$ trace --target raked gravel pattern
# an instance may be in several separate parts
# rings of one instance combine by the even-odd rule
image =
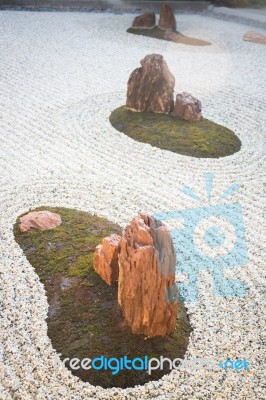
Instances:
[[[212,42],[213,46],[203,47],[185,46],[127,34],[126,29],[130,26],[133,15],[70,13],[49,13],[2,11],[0,17],[0,205],[1,302],[0,400],[19,399],[182,399],[264,399],[263,389],[263,336],[265,308],[265,273],[263,269],[263,179],[265,163],[263,136],[266,124],[265,46],[241,41],[247,26],[200,16],[177,15],[177,26],[182,33]],[[204,175],[207,171],[215,174],[213,194],[215,199],[234,181],[240,185],[240,190],[229,201],[239,201],[243,208],[249,262],[243,266],[230,269],[224,275],[241,279],[250,287],[246,298],[217,298],[213,295],[211,271],[200,272],[200,301],[186,303],[193,328],[187,353],[188,357],[213,357],[218,361],[239,358],[249,360],[251,367],[250,371],[225,371],[219,368],[214,371],[175,371],[159,381],[124,390],[115,388],[106,390],[83,382],[76,378],[66,369],[55,364],[56,353],[47,335],[46,317],[48,306],[43,285],[14,239],[12,228],[17,216],[31,208],[42,205],[71,207],[98,214],[124,226],[140,211],[147,213],[197,207],[197,203],[180,192],[182,184],[190,185],[205,200]],[[178,155],[136,142],[113,129],[108,120],[111,110],[125,103],[126,84],[130,73],[149,52],[163,54],[176,79],[176,92],[187,91],[202,100],[204,116],[233,129],[242,140],[242,150],[232,156],[219,159],[199,159]]]

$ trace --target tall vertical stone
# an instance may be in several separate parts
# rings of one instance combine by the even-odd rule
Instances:
[[[124,229],[120,242],[119,263],[118,296],[118,302],[121,307],[126,321],[134,334],[143,334],[148,337],[159,336],[164,336],[173,332],[176,326],[177,312],[176,290],[175,283],[175,265],[176,263],[175,252],[170,234],[165,225],[151,217],[141,214],[132,220],[131,224]]]
[[[176,30],[176,22],[175,17],[171,8],[168,4],[163,3],[161,6],[160,13],[159,26],[161,29],[168,30],[175,32]]]
[[[152,54],[144,57],[141,61],[141,67],[136,69],[132,72],[128,81],[127,96],[126,104],[127,108],[133,111],[144,112],[169,113],[173,110],[174,104],[173,94],[175,83],[175,79],[168,67],[162,55]]]

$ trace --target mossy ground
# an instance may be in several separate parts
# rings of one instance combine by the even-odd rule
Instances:
[[[158,39],[163,40],[169,41],[182,44],[198,46],[202,46],[211,45],[211,43],[203,40],[185,36],[179,32],[172,33],[171,38],[170,38],[166,36],[166,31],[162,29],[161,29],[157,26],[156,26],[152,28],[131,28],[127,29],[127,32],[130,33],[138,35],[146,36]]]
[[[62,221],[61,226],[47,231],[20,233],[18,226],[18,220],[14,227],[14,232],[16,240],[23,250],[28,260],[34,267],[45,288],[49,305],[49,311],[47,320],[48,328],[48,335],[56,351],[62,354],[61,359],[78,357],[80,359],[98,357],[102,355],[108,358],[114,357],[119,358],[126,355],[130,358],[149,356],[150,357],[162,356],[172,358],[183,358],[187,347],[189,335],[191,330],[184,305],[180,303],[177,323],[175,333],[165,338],[158,337],[145,340],[144,335],[133,335],[125,323],[120,309],[117,303],[117,283],[109,287],[94,271],[92,263],[94,250],[104,237],[112,233],[121,234],[121,228],[107,220],[87,213],[70,209],[60,208],[39,207],[36,211],[45,209],[60,214]],[[170,371],[166,367],[163,371],[158,370],[149,375],[144,371],[124,371],[112,376],[111,371],[77,370],[72,372],[83,380],[106,388],[115,386],[123,388],[145,383],[151,380],[157,380]]]
[[[114,128],[132,138],[140,142],[146,143],[164,150],[167,150],[184,155],[200,158],[217,158],[231,155],[240,150],[241,146],[241,142],[234,132],[225,127],[204,118],[200,121],[194,122],[189,122],[170,115],[146,112],[133,112],[127,109],[125,105],[114,110],[111,114],[109,119]]]

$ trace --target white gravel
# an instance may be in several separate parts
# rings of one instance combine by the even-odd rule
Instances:
[[[241,41],[248,27],[207,17],[183,15],[176,16],[178,29],[185,34],[211,41],[214,45],[207,47],[194,47],[169,43],[127,34],[125,29],[130,26],[133,15],[70,13],[45,13],[0,11],[0,208],[1,300],[0,395],[1,399],[138,399],[263,399],[263,319],[265,299],[263,260],[263,179],[265,163],[263,144],[266,123],[265,46]],[[211,273],[200,273],[200,302],[186,304],[194,330],[189,342],[188,355],[196,357],[209,356],[221,361],[231,358],[244,358],[250,362],[251,371],[200,371],[174,372],[159,381],[126,390],[94,387],[77,379],[66,369],[54,366],[53,358],[56,354],[47,335],[46,318],[48,307],[43,285],[14,239],[12,228],[17,216],[32,207],[43,205],[72,207],[100,214],[124,226],[139,211],[148,213],[196,207],[196,203],[180,193],[182,183],[192,186],[199,195],[205,196],[203,175],[206,171],[215,173],[214,195],[219,195],[234,180],[242,188],[232,199],[242,203],[249,260],[245,266],[233,268],[229,276],[241,278],[249,287],[249,294],[243,299],[221,299],[213,296]],[[241,151],[232,156],[213,160],[191,158],[160,150],[131,140],[111,127],[108,118],[111,110],[125,103],[126,83],[130,73],[149,52],[163,54],[176,79],[176,92],[187,91],[202,100],[205,116],[234,130],[244,143]]]

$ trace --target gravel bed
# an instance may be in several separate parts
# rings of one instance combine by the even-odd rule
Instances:
[[[177,15],[177,27],[183,34],[212,42],[212,46],[204,47],[185,46],[127,34],[126,29],[131,25],[132,15],[69,13],[41,13],[2,11],[0,17],[0,246],[1,301],[0,388],[0,400],[17,399],[148,399],[263,399],[263,319],[265,299],[265,272],[263,262],[263,188],[265,165],[264,137],[266,124],[265,47],[241,40],[247,27],[235,23],[201,16]],[[198,302],[186,302],[193,330],[188,349],[188,357],[212,357],[219,361],[238,358],[249,360],[250,372],[225,370],[174,371],[159,381],[129,389],[104,389],[87,384],[74,377],[68,370],[55,364],[56,354],[47,335],[46,317],[48,306],[43,286],[15,240],[12,229],[17,216],[31,208],[43,205],[69,207],[96,213],[124,226],[138,211],[150,213],[197,207],[197,203],[180,192],[184,183],[206,200],[204,175],[207,171],[215,174],[213,193],[214,202],[232,182],[238,183],[241,189],[229,199],[242,204],[249,261],[243,266],[227,269],[226,276],[243,280],[249,288],[247,297],[228,299],[215,297],[212,288],[212,273],[208,271],[199,272],[200,292]],[[150,53],[159,53],[163,55],[176,79],[176,92],[188,91],[202,101],[204,116],[233,130],[243,142],[241,151],[231,156],[218,159],[196,159],[168,152],[135,141],[116,131],[109,123],[110,111],[125,103],[126,84],[129,75],[143,57]]]

